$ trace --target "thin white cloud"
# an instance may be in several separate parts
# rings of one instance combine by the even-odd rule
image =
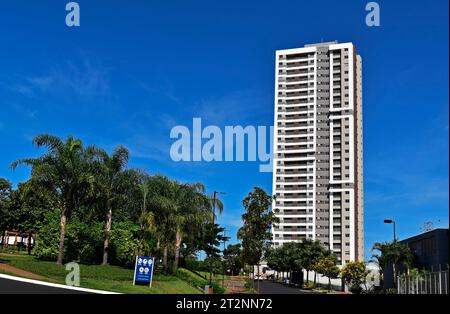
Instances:
[[[109,75],[109,69],[102,66],[94,65],[86,59],[77,62],[69,61],[55,66],[49,70],[37,75],[25,75],[15,79],[17,82],[7,84],[2,82],[10,91],[15,92],[21,95],[31,97],[35,97],[42,93],[47,94],[63,94],[76,95],[82,97],[106,96],[111,94]]]
[[[32,87],[22,84],[13,84],[15,85],[8,86],[8,89],[13,92],[15,92],[22,95],[30,97],[34,96],[34,93]]]
[[[225,123],[232,123],[233,125],[251,117],[253,121],[262,115],[270,115],[272,107],[265,108],[271,102],[268,102],[269,96],[260,95],[250,90],[240,91],[231,92],[215,99],[203,99],[195,106],[193,114],[197,117],[201,117],[206,123],[211,124],[222,125]]]

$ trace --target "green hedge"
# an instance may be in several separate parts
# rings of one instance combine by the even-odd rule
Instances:
[[[65,247],[65,261],[75,261],[84,264],[100,264],[102,260],[104,231],[104,222],[99,222],[95,221],[89,222],[80,220],[76,215],[69,220],[66,228]],[[111,231],[109,260],[110,264],[124,266],[133,266],[134,259],[138,251],[139,244],[138,240],[135,236],[138,230],[138,226],[129,222],[113,222]],[[59,211],[51,211],[46,216],[42,228],[37,232],[36,245],[34,249],[34,255],[41,260],[52,261],[56,260],[58,254],[59,238],[59,225],[60,215]]]

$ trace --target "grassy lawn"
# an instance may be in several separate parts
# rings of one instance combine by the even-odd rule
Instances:
[[[80,286],[86,288],[98,289],[126,293],[172,294],[196,294],[201,293],[200,291],[186,282],[175,276],[162,274],[154,274],[152,288],[144,286],[133,286],[133,269],[129,269],[117,266],[84,265],[80,265]],[[0,256],[0,261],[10,265],[49,278],[46,281],[65,284],[65,278],[68,273],[63,266],[56,265],[56,263],[37,260],[32,256],[23,255],[17,256]]]

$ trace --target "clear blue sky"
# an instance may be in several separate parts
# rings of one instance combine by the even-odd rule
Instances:
[[[152,174],[162,173],[182,181],[202,181],[209,190],[224,191],[225,212],[220,219],[234,239],[242,211],[241,201],[253,186],[260,186],[271,192],[271,173],[259,173],[257,162],[175,163],[169,158],[170,130],[176,124],[190,125],[194,116],[202,117],[204,124],[225,125],[273,125],[274,63],[275,50],[298,47],[308,43],[335,40],[354,43],[363,59],[365,220],[366,257],[373,242],[392,239],[392,227],[382,223],[384,217],[397,220],[398,237],[402,238],[418,233],[424,221],[433,221],[435,226],[448,227],[448,108],[448,1],[378,1],[381,7],[381,27],[371,29],[365,25],[365,1],[143,1],[103,1],[81,0],[81,27],[69,29],[65,24],[65,1],[46,0],[34,1],[3,1],[0,10],[0,177],[7,177],[16,183],[27,179],[30,171],[25,168],[12,173],[9,167],[12,160],[40,153],[30,145],[33,135],[45,132],[65,137],[70,134],[82,138],[86,143],[99,145],[109,150],[120,143],[126,145],[132,152],[131,166],[144,168]]]

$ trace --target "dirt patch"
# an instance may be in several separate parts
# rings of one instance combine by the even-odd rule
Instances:
[[[7,253],[0,253],[0,256],[21,256],[19,254]]]
[[[7,264],[0,262],[0,270],[26,278],[40,280],[45,279],[45,277],[26,271],[22,269],[17,268]]]
[[[241,277],[233,277],[230,279],[225,281],[225,284],[227,292],[231,294],[240,294],[245,293],[246,289],[245,288],[245,279]]]

